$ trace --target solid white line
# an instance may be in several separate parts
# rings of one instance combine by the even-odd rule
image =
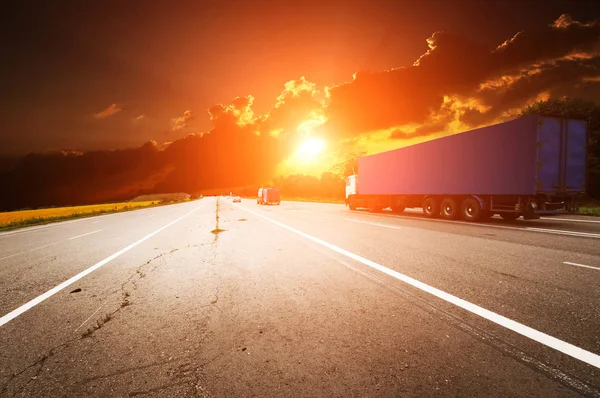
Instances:
[[[89,235],[102,231],[103,230],[98,230],[94,231],[80,235],[73,237],[72,237],[67,240],[72,240]]]
[[[74,223],[86,221],[95,220],[99,218],[108,217],[118,215],[123,213],[113,213],[109,214],[85,217],[79,219],[62,221],[49,223],[44,225],[28,227],[0,233],[0,237],[13,235],[16,234],[20,234],[29,232],[33,232],[50,228],[57,227]],[[148,209],[141,209],[135,211],[146,210],[150,210]]]
[[[306,238],[354,260],[406,283],[414,287],[455,305],[481,317],[540,343],[593,366],[600,369],[600,356],[527,326],[457,297],[403,274],[341,248],[315,237],[295,229],[289,226],[246,208],[242,207],[245,210],[272,223]]]
[[[30,309],[77,281],[96,270],[138,245],[191,214],[201,208],[197,207],[142,238],[108,257],[83,271],[58,285],[52,289],[21,306],[0,318],[0,326],[4,325],[13,319]]]
[[[348,218],[344,218],[344,220],[352,222],[360,223],[377,226],[393,229],[402,229],[402,227],[394,226],[385,224],[369,222],[356,220]]]
[[[590,220],[572,219],[558,218],[546,217],[542,217],[539,219],[546,220],[550,220],[554,221],[554,220],[571,222],[575,222],[592,223],[600,223],[600,221],[594,220]]]
[[[34,251],[51,246],[58,244],[65,241],[57,241],[59,242],[55,242],[48,244],[35,248],[16,253],[0,258],[0,261],[17,256],[23,254]]]
[[[378,216],[396,219],[417,220],[422,220],[452,224],[457,224],[478,227],[484,227],[532,232],[552,234],[556,234],[590,238],[600,238],[600,234],[587,233],[574,231],[545,229],[541,228],[527,227],[517,227],[498,225],[487,223],[477,223],[460,221],[437,219],[427,219],[396,215],[379,213],[377,214],[365,213],[372,217]],[[386,226],[383,223],[382,226]]]
[[[565,264],[572,265],[580,267],[588,268],[598,270],[600,270],[600,267],[595,267],[582,264],[570,262],[562,262]]]
[[[546,233],[564,235],[583,237],[594,238],[600,238],[600,234],[587,233],[583,232],[572,231],[560,230],[545,229],[541,228],[526,227],[525,230],[530,231]]]

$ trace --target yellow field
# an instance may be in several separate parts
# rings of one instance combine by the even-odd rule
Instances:
[[[12,223],[25,222],[29,220],[49,220],[67,218],[81,215],[97,213],[105,213],[125,210],[153,205],[159,203],[159,201],[147,201],[143,202],[132,202],[92,205],[54,208],[6,212],[0,213],[0,226],[4,226]]]

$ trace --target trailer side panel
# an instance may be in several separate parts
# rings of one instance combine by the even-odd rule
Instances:
[[[532,115],[512,121],[466,132],[399,149],[365,157],[359,159],[359,194],[384,195],[402,194],[457,195],[473,194],[490,195],[534,195],[536,187],[537,127],[539,116]]]

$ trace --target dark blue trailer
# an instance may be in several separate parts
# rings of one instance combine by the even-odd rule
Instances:
[[[575,197],[584,192],[586,172],[587,126],[586,121],[530,115],[515,120],[461,133],[390,151],[363,157],[358,160],[358,174],[346,179],[346,202],[351,210],[361,207],[375,212],[387,207],[399,212],[408,207],[422,207],[425,216],[452,219],[460,217],[468,221],[477,221],[498,214],[506,219],[527,218],[539,218],[539,214],[552,214],[568,212],[573,206]]]

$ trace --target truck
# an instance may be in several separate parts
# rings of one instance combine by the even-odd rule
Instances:
[[[399,213],[408,208],[421,208],[425,217],[431,218],[440,217],[451,220],[461,218],[466,221],[474,222],[486,220],[497,214],[506,220],[538,218],[542,215],[566,213],[574,209],[576,197],[585,191],[588,135],[587,123],[581,120],[535,115],[528,115],[514,120],[456,134],[385,152],[358,158],[358,174],[346,177],[346,204],[351,211],[362,207],[376,213],[386,208]]]
[[[281,200],[280,199],[280,191],[276,188],[259,188],[257,198],[257,204],[263,205],[267,205],[272,204],[279,205]]]

